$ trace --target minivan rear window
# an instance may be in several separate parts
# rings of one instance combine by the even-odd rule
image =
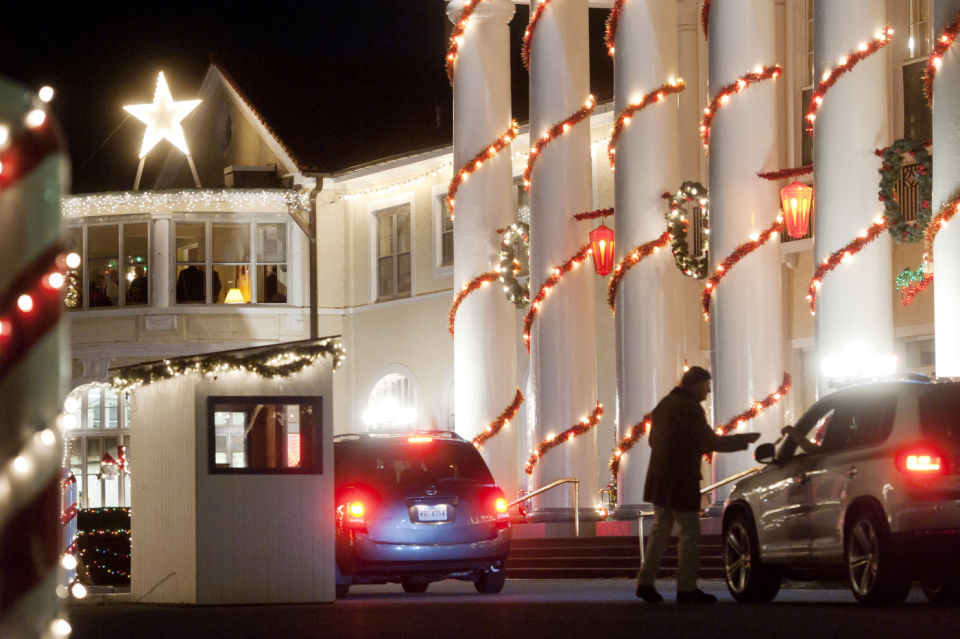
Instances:
[[[919,398],[919,414],[921,425],[921,430],[924,436],[938,442],[960,446],[960,384],[938,384],[932,386],[921,394]]]
[[[350,464],[349,474],[358,479],[375,480],[379,483],[398,484],[413,482],[426,482],[433,483],[446,480],[462,480],[493,484],[493,478],[479,453],[471,445],[460,442],[438,441],[422,444],[399,441],[359,448]]]

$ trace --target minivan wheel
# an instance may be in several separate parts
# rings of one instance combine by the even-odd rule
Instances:
[[[480,572],[479,576],[474,585],[478,593],[487,594],[493,594],[501,592],[504,586],[505,580],[505,570],[501,569],[496,571],[484,570]]]
[[[774,599],[779,591],[782,579],[781,571],[773,567],[764,565],[759,558],[757,537],[752,520],[744,512],[733,512],[725,523],[723,542],[724,569],[728,589],[733,597],[740,602],[766,603]]]
[[[853,513],[846,528],[844,555],[850,587],[856,599],[862,603],[881,605],[901,604],[907,597],[911,584],[910,579],[898,568],[887,528],[880,515],[873,509],[861,509]]]
[[[955,605],[960,603],[960,577],[950,574],[945,575],[939,572],[930,572],[921,576],[920,583],[921,587],[928,600],[932,603],[938,604]]]
[[[403,580],[401,584],[403,591],[409,593],[422,593],[427,590],[429,583],[425,581]]]

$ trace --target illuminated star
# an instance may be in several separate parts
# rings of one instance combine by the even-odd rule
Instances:
[[[174,102],[162,71],[158,77],[153,103],[148,104],[128,105],[122,108],[147,125],[139,156],[142,160],[159,141],[166,139],[185,154],[190,155],[182,127],[180,123],[189,113],[201,103],[200,99]]]

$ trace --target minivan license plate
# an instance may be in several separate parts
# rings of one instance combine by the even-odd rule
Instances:
[[[439,504],[437,505],[417,505],[417,512],[418,520],[422,522],[428,522],[447,521],[447,504]]]

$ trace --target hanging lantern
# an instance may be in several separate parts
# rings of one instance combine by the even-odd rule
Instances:
[[[805,236],[808,231],[810,216],[813,204],[813,187],[795,181],[780,190],[782,209],[787,232],[792,238],[800,238]]]
[[[613,268],[614,254],[614,230],[602,224],[590,232],[589,236],[592,252],[595,270],[598,275],[605,276],[611,272]]]

